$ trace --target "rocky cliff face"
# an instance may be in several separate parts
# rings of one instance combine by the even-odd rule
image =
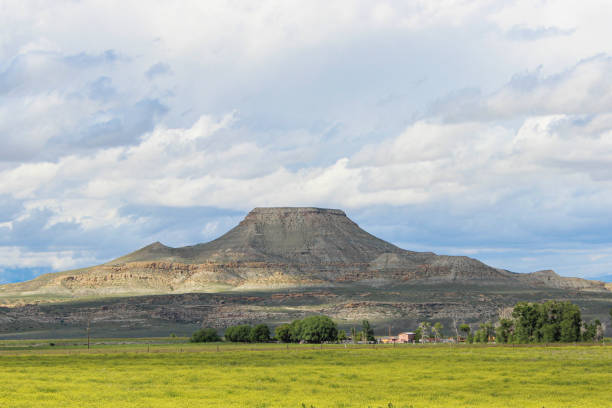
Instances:
[[[563,278],[551,271],[543,271],[530,274],[517,274],[493,268],[468,257],[439,256],[429,252],[415,252],[402,249],[369,234],[352,221],[340,210],[312,208],[256,208],[250,212],[240,224],[219,238],[208,243],[180,248],[170,248],[158,242],[103,265],[75,271],[47,274],[28,282],[0,286],[0,295],[34,295],[39,294],[73,296],[123,294],[155,294],[302,287],[335,287],[340,285],[361,284],[380,286],[409,282],[441,282],[535,286],[580,290],[608,291],[603,283],[574,278]]]

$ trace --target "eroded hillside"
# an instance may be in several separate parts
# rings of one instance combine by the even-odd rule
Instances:
[[[469,283],[560,288],[596,291],[608,291],[603,283],[575,278],[563,278],[551,271],[543,271],[530,274],[517,274],[490,267],[477,260],[466,257],[442,256],[429,252],[415,252],[401,249],[366,232],[339,210],[312,208],[256,208],[248,214],[240,224],[219,238],[208,243],[179,248],[170,248],[158,242],[105,264],[75,271],[47,274],[28,282],[0,286],[0,294],[13,299],[23,296],[33,297],[37,295],[70,297],[201,292],[266,289],[318,287],[332,287],[355,284],[377,286],[391,286],[396,283],[416,281]]]

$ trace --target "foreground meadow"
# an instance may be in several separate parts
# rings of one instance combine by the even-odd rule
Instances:
[[[612,407],[612,347],[527,347],[422,346],[322,349],[310,347],[260,347],[248,346],[216,349],[216,345],[185,345],[170,352],[160,348],[145,352],[142,347],[91,350],[81,349],[54,350],[32,353],[15,351],[10,354],[0,354],[0,407],[338,407]]]

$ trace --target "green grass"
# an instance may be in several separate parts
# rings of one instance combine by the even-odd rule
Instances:
[[[20,340],[0,340],[0,353],[19,350],[20,351],[61,350],[72,349],[78,350],[87,346],[87,338],[77,338],[75,339],[42,339]],[[90,345],[94,347],[94,351],[101,349],[111,349],[122,348],[137,351],[139,344],[141,349],[149,345],[157,346],[160,345],[173,345],[180,344],[182,345],[190,339],[186,337],[150,337],[148,338],[91,338]]]
[[[215,344],[152,345],[148,353],[143,344],[97,347],[89,351],[68,346],[36,350],[5,350],[0,353],[0,407],[303,407],[390,407],[490,407],[612,407],[610,388],[612,381],[612,347],[593,346],[535,347],[418,346],[363,348],[326,348],[292,345],[288,351],[283,345],[220,345],[219,353]]]

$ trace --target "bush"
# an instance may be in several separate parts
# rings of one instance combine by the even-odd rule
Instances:
[[[217,342],[221,340],[217,333],[216,329],[210,328],[203,328],[193,333],[190,342]]]

